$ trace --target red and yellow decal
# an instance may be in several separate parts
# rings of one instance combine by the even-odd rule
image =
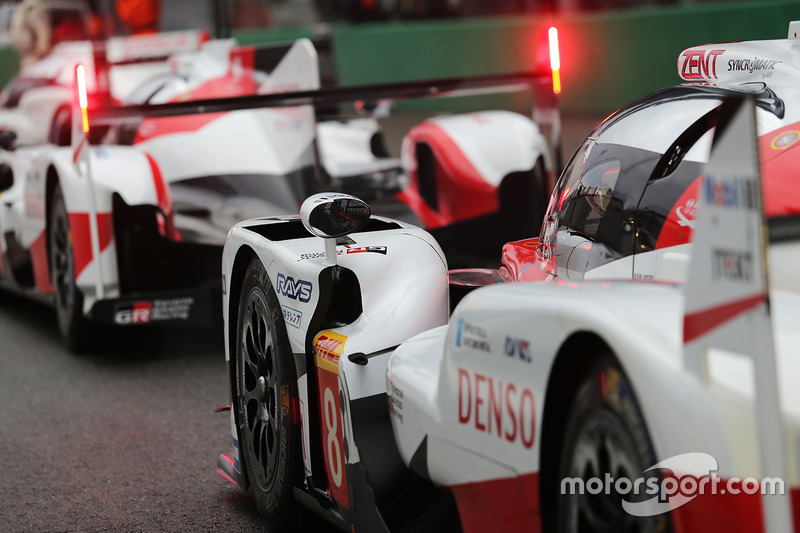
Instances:
[[[345,508],[349,508],[349,502],[345,467],[343,420],[341,414],[340,396],[338,374],[338,362],[343,350],[347,337],[329,330],[326,330],[316,335],[313,345],[315,364],[318,371],[319,403],[323,453],[330,492],[334,499]]]
[[[342,353],[347,337],[336,333],[332,331],[327,330],[320,333],[315,337],[314,346],[315,365],[320,369],[325,370],[338,376],[338,360]]]
[[[773,150],[785,150],[797,142],[800,138],[800,131],[794,130],[782,132],[773,138],[770,145]]]

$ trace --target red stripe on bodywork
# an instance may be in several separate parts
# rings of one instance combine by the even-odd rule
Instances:
[[[73,153],[73,164],[76,164],[80,155],[81,151],[83,147],[86,143],[88,138],[88,134],[85,134],[77,146]]]
[[[542,532],[538,472],[517,477],[497,479],[458,485],[449,487],[456,501],[464,533],[483,533],[487,531],[522,532]],[[712,494],[711,483],[707,483],[702,494],[697,491],[694,499],[668,513],[675,533],[702,533],[710,531],[724,531],[728,533],[761,533],[765,532],[762,499],[760,488],[756,494],[746,494],[743,490],[743,481],[732,483],[730,478],[719,478],[716,491]],[[792,512],[793,532],[800,533],[800,488],[787,485]],[[671,472],[663,472],[663,478],[680,479]],[[729,487],[735,487],[741,492],[735,495],[727,491]],[[557,509],[548,509],[553,515]]]
[[[695,498],[670,513],[675,533],[700,533],[710,531],[724,531],[728,533],[765,533],[762,496],[759,489],[756,494],[747,494],[742,491],[742,482],[732,483],[741,493],[732,495],[728,490],[730,478],[719,478],[718,490],[712,494],[708,483],[704,494],[697,494]],[[786,485],[790,502],[793,526],[791,532],[800,533],[800,488]]]
[[[151,169],[157,198],[157,204],[165,216],[164,227],[159,223],[162,235],[167,236],[173,240],[178,241],[182,240],[180,235],[174,223],[174,206],[169,186],[164,179],[154,158],[149,154],[145,153]]]
[[[757,294],[752,296],[703,310],[684,315],[684,344],[691,342],[699,337],[704,335],[716,328],[749,310],[759,305],[765,301],[765,294]]]
[[[239,58],[241,69],[231,70],[222,77],[210,80],[188,93],[180,96],[172,101],[185,101],[203,99],[242,96],[255,94],[257,89],[252,69],[247,66],[253,62],[249,58],[245,50],[241,53],[232,55],[232,59]],[[193,132],[226,114],[222,112],[170,117],[152,118],[143,119],[136,133],[134,144],[146,141],[155,137],[174,133]]]
[[[91,244],[90,217],[90,213],[70,213],[69,218],[70,228],[72,237],[75,278],[77,279],[92,260],[93,256]],[[111,243],[113,236],[113,222],[111,213],[98,213],[98,232],[100,248],[101,252],[105,250]]]
[[[54,289],[52,285],[49,269],[49,265],[46,242],[46,232],[43,230],[30,246],[30,250],[36,289],[43,293],[53,293]]]
[[[157,205],[164,213],[168,217],[172,215],[173,208],[173,204],[169,188],[165,182],[158,166],[153,157],[149,154],[145,153],[152,172],[153,180],[157,198]]]
[[[504,478],[456,485],[449,487],[456,501],[464,533],[484,533],[488,531],[501,531],[519,533],[541,533],[541,519],[539,513],[539,473],[533,473],[516,477]]]
[[[428,228],[437,228],[462,220],[496,212],[499,208],[498,188],[486,181],[447,132],[433,122],[424,122],[411,129],[406,140],[414,151],[417,143],[426,143],[434,153],[438,212],[425,202],[420,193],[419,175],[417,167],[409,170],[410,185],[396,195],[398,199],[407,204],[420,218]]]

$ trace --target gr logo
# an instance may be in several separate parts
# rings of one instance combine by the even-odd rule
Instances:
[[[279,295],[285,296],[293,300],[297,300],[303,303],[309,303],[312,293],[312,284],[307,281],[299,279],[295,280],[293,277],[278,273],[277,278],[277,285],[276,290]]]
[[[151,321],[152,304],[148,301],[141,301],[119,305],[116,310],[114,319],[116,324],[123,325],[147,323]]]

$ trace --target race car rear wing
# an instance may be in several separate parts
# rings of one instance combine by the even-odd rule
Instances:
[[[342,104],[364,101],[433,98],[521,91],[533,91],[534,108],[532,113],[534,120],[549,126],[556,170],[561,168],[561,130],[558,93],[552,89],[558,77],[558,61],[534,71],[495,75],[320,88],[316,51],[310,41],[301,38],[290,45],[264,47],[260,51],[250,47],[224,49],[229,59],[226,76],[235,81],[245,68],[258,73],[257,62],[267,62],[266,79],[255,88],[256,94],[207,99],[197,99],[158,104],[116,105],[110,97],[109,69],[103,69],[105,49],[97,51],[94,70],[96,92],[94,106],[87,91],[89,73],[80,64],[76,70],[76,95],[73,116],[73,159],[80,173],[92,183],[91,158],[88,144],[101,140],[103,133],[108,127],[146,119],[194,114],[229,112],[275,108],[296,108],[297,124],[312,143],[316,136],[314,110]],[[90,197],[90,234],[93,248],[99,247],[94,199]],[[103,276],[101,271],[97,278],[97,295],[103,297]],[[321,168],[318,151],[314,150],[317,168]],[[184,60],[178,55],[175,62]],[[551,41],[557,50],[556,40]]]
[[[771,315],[767,255],[769,229],[763,209],[761,170],[759,159],[755,101],[751,95],[725,101],[720,109],[711,156],[701,183],[689,271],[685,289],[685,311],[683,323],[684,358],[687,369],[705,383],[711,382],[711,362],[719,363],[718,355],[750,358],[753,362],[759,451],[762,477],[789,480],[784,432],[779,399],[779,386]],[[770,494],[763,492],[765,530],[771,533],[793,531],[789,494]]]
[[[112,99],[99,95],[100,105],[89,112],[89,127],[106,126],[148,118],[254,109],[303,106],[313,106],[315,110],[329,109],[338,104],[375,101],[466,96],[507,92],[528,91],[533,95],[532,117],[538,124],[549,126],[551,147],[553,151],[556,170],[560,171],[562,158],[560,110],[559,109],[561,86],[557,31],[552,27],[548,33],[548,52],[549,64],[542,64],[535,70],[505,74],[361,85],[326,87],[319,78],[320,67],[315,53],[314,67],[317,84],[306,82],[305,87],[314,87],[305,91],[301,82],[299,90],[292,90],[293,80],[278,87],[268,89],[269,93],[222,98],[190,100],[154,105],[150,104],[115,106]],[[238,61],[248,68],[270,73],[298,42],[309,40],[301,39],[292,43],[282,43],[256,47],[238,47],[230,50],[231,63]],[[108,55],[113,47],[97,49],[95,56],[97,65],[110,65],[113,58],[118,65],[121,59],[119,54]],[[108,89],[108,69],[101,66],[92,72],[97,78],[94,86]],[[307,62],[296,71],[312,68]]]

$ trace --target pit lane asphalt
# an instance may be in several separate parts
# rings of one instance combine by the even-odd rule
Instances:
[[[105,531],[167,532],[266,531],[251,496],[214,473],[218,452],[231,450],[228,412],[214,413],[214,409],[227,403],[222,335],[215,331],[181,329],[102,331],[99,348],[85,355],[72,354],[61,345],[53,309],[0,290],[0,532],[83,532]]]

